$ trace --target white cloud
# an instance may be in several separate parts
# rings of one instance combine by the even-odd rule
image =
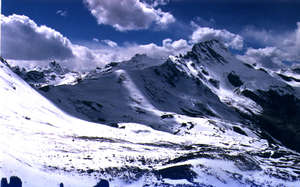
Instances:
[[[192,43],[195,43],[209,40],[214,39],[216,39],[220,41],[225,43],[226,46],[234,49],[239,50],[243,49],[243,39],[240,35],[234,34],[226,30],[220,30],[207,27],[204,27],[196,26],[196,30],[193,33],[190,38]]]
[[[161,4],[166,1],[160,1],[155,4],[151,5],[144,1],[138,0],[84,0],[91,13],[97,20],[98,24],[103,24],[110,25],[120,31],[137,30],[145,29],[149,28],[153,23],[161,27],[164,27],[171,23],[175,22],[175,19],[172,14],[168,13],[169,12],[164,12],[160,9],[156,9],[155,5]]]
[[[2,36],[3,34],[2,43],[3,41],[2,50],[2,55],[6,58],[10,59],[29,60],[43,60],[58,59],[62,60],[67,59],[73,57],[72,48],[72,44],[68,39],[58,32],[46,26],[39,26],[33,21],[26,16],[15,14],[7,17],[2,15]]]
[[[145,54],[150,57],[155,59],[162,60],[167,59],[169,55],[177,55],[180,53],[184,53],[192,48],[188,45],[187,41],[182,39],[174,41],[170,39],[166,39],[162,41],[162,45],[158,45],[153,43],[141,45],[139,44],[128,44],[124,46],[102,46],[100,45],[98,49],[94,49],[92,50],[88,48],[84,49],[83,48],[80,50],[88,50],[92,55],[94,57],[89,59],[90,63],[87,65],[83,65],[82,69],[83,68],[94,68],[97,66],[102,66],[109,63],[113,61],[125,61],[131,59],[134,55],[139,54]],[[78,54],[76,51],[74,54]]]
[[[135,44],[128,44],[124,46],[119,46],[116,42],[109,40],[100,40],[96,38],[93,39],[94,42],[98,42],[98,47],[92,46],[90,48],[82,45],[75,45],[67,38],[60,33],[46,26],[39,26],[32,20],[26,16],[20,15],[12,15],[7,17],[3,16],[2,18],[3,24],[3,56],[8,59],[14,65],[19,65],[25,67],[43,66],[48,64],[52,59],[57,61],[66,67],[73,70],[88,70],[100,65],[100,67],[112,61],[121,61],[128,60],[137,53],[149,55],[151,57],[160,59],[183,52],[184,52],[190,48],[186,40],[180,39],[182,40],[173,41],[170,39],[163,40],[162,45],[157,45],[152,43],[143,45]]]
[[[3,19],[4,41],[4,57],[5,57],[20,65],[21,62],[25,66],[46,65],[51,60],[56,60],[68,68],[75,70],[88,70],[96,67],[97,66],[102,66],[113,61],[121,61],[128,60],[136,54],[146,54],[150,57],[158,59],[165,59],[170,55],[177,55],[181,53],[184,53],[191,49],[191,44],[195,41],[213,39],[206,35],[199,35],[200,27],[198,27],[191,37],[193,42],[182,39],[177,40],[167,39],[163,40],[161,45],[159,45],[152,43],[140,45],[141,44],[125,44],[124,46],[120,46],[115,42],[107,39],[101,40],[97,38],[93,38],[93,43],[82,45],[75,45],[67,38],[58,32],[46,26],[39,26],[32,20],[26,16],[12,15]],[[229,32],[222,31],[222,33],[228,34]],[[217,33],[215,35],[219,37]]]
[[[270,30],[260,29],[250,26],[244,29],[241,34],[245,39],[256,43],[263,46],[271,46],[286,45],[292,45],[294,42],[295,40],[296,39],[290,36],[294,35],[294,31],[282,32],[278,33],[280,32]]]
[[[178,40],[176,41],[172,41],[172,39],[167,39],[163,40],[163,47],[169,50],[177,51],[180,50],[184,50],[188,48],[190,48],[190,47],[187,41],[183,39]]]
[[[101,41],[110,47],[116,47],[119,45],[115,42],[110,40],[103,40]]]
[[[237,57],[239,58],[239,59],[246,62],[250,64],[255,64],[259,66],[267,67],[271,69],[277,69],[283,66],[282,61],[286,58],[286,54],[282,51],[278,49],[275,47],[267,47],[265,48],[254,49],[252,48],[248,48],[245,54]]]
[[[247,28],[242,34],[249,40],[253,40],[266,47],[263,47],[258,49],[248,48],[246,54],[238,57],[243,60],[250,63],[256,63],[269,68],[277,68],[283,66],[283,61],[291,62],[296,63],[294,62],[300,63],[300,22],[298,22],[296,30],[288,32],[281,33],[277,33],[273,31],[260,30],[253,28]]]
[[[12,15],[13,16],[4,17],[3,22],[4,38],[4,56],[16,63],[23,63],[31,66],[48,64],[50,60],[56,60],[63,65],[73,70],[88,70],[98,66],[102,66],[113,61],[121,61],[128,60],[136,54],[146,54],[150,57],[158,59],[165,59],[170,55],[177,55],[181,53],[184,53],[191,49],[193,43],[206,40],[215,39],[225,40],[229,46],[239,48],[238,46],[242,46],[242,39],[237,35],[231,33],[225,30],[217,30],[209,28],[196,27],[194,33],[190,37],[191,41],[183,40],[185,39],[173,40],[168,38],[162,41],[161,45],[152,43],[140,45],[140,44],[128,44],[119,45],[115,42],[107,39],[103,39],[93,38],[93,42],[75,45],[67,38],[58,32],[46,26],[39,26],[32,20],[26,16]],[[249,52],[248,55],[253,54]]]
[[[88,63],[89,67],[96,62],[96,56],[93,51],[83,46],[72,44],[70,40],[57,31],[44,25],[40,26],[28,17],[23,15],[14,15],[8,16],[2,16],[2,43],[3,41],[2,50],[2,56],[7,59],[13,64],[28,67],[39,66],[43,66],[47,64],[52,60],[56,60],[60,62],[64,65],[72,69],[78,69],[84,67]]]
[[[153,58],[157,57],[162,58],[166,58],[170,55],[177,55],[181,53],[184,53],[191,49],[191,47],[192,46],[188,45],[187,41],[182,39],[174,41],[170,39],[166,39],[162,41],[162,45],[157,45],[153,43],[148,44],[144,45],[139,45],[135,46],[134,45],[132,49],[136,50],[139,53],[144,53]]]

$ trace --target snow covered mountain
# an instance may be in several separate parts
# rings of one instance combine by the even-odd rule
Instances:
[[[15,66],[11,67],[12,71],[18,75],[24,80],[31,85],[35,87],[41,87],[49,85],[53,85],[70,84],[74,84],[81,79],[84,74],[68,70],[69,69],[63,68],[56,62],[55,61],[51,61],[48,66],[42,68],[40,67],[36,67],[32,69],[29,70],[24,68],[25,67],[21,68],[19,66]]]
[[[215,40],[195,45],[192,51],[181,57],[171,57],[165,62],[158,62],[143,55],[137,55],[129,61],[120,63],[111,63],[104,68],[95,70],[84,76],[78,84],[47,85],[41,89],[43,94],[66,112],[85,120],[113,125],[119,122],[135,122],[145,124],[155,129],[173,133],[182,131],[172,120],[173,113],[195,117],[213,117],[233,122],[250,123],[257,124],[283,143],[296,150],[300,151],[300,137],[298,133],[300,107],[298,79],[296,74],[288,70],[275,72],[238,61],[223,45]],[[167,115],[170,120],[163,120]]]
[[[40,70],[33,73],[42,75],[40,79],[28,78],[30,74],[17,68],[11,68],[31,84],[35,90],[2,63],[0,70],[1,91],[0,132],[0,176],[16,175],[21,177],[27,186],[55,186],[62,182],[69,186],[93,186],[102,178],[109,180],[112,186],[296,186],[300,185],[299,142],[299,88],[297,84],[297,71],[291,70],[275,72],[238,61],[219,41],[212,40],[197,44],[187,54],[169,58],[166,62],[160,62],[143,55],[137,55],[127,62],[113,63],[83,75],[75,72],[61,72]],[[63,77],[70,75],[72,81],[63,81],[57,74]],[[50,77],[55,74],[55,79]]]

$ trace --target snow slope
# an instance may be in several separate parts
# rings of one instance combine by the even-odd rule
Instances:
[[[168,62],[145,68],[139,71],[131,71],[125,67],[120,68],[116,67],[91,74],[85,79],[74,85],[52,86],[45,92],[49,97],[56,100],[51,102],[46,99],[15,74],[3,62],[0,67],[0,176],[7,177],[14,175],[21,177],[25,186],[58,186],[59,182],[64,182],[65,186],[93,186],[102,178],[108,179],[112,186],[252,186],[299,186],[300,158],[299,154],[282,146],[268,135],[255,126],[244,123],[240,115],[223,103],[217,89],[209,89],[210,85],[197,83],[197,79],[185,73],[194,71],[191,69],[183,73],[187,65],[177,66],[178,62],[174,56]],[[85,111],[105,114],[106,119],[97,119],[111,126],[84,121],[71,116],[55,106],[52,102],[59,103],[57,99],[61,99],[61,108],[76,116],[93,121],[94,115],[89,116]],[[258,106],[254,103],[253,107],[259,112]],[[114,122],[119,124],[108,124]],[[116,121],[111,120],[116,117]]]

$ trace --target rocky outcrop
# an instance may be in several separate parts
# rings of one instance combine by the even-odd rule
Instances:
[[[22,187],[22,182],[20,178],[15,176],[11,176],[13,177],[10,177],[10,181],[9,184],[6,178],[2,178],[1,183],[1,187]]]

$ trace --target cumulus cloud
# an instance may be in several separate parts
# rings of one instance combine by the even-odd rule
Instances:
[[[241,34],[245,39],[256,43],[262,46],[274,46],[283,45],[287,46],[288,45],[292,45],[294,42],[295,38],[291,38],[293,37],[291,36],[295,34],[294,31],[290,31],[280,32],[280,33],[276,31],[271,30],[259,29],[252,26],[249,26],[244,29]]]
[[[144,45],[140,45],[134,46],[131,48],[133,49],[139,53],[145,53],[149,56],[153,58],[157,57],[162,58],[166,58],[170,55],[177,55],[181,53],[185,53],[186,51],[190,50],[191,46],[189,45],[187,41],[182,39],[173,41],[174,40],[168,39],[166,39],[162,41],[162,45],[157,45],[153,43],[148,44]]]
[[[243,49],[243,38],[239,35],[232,33],[224,29],[223,30],[213,29],[214,28],[196,26],[196,30],[193,33],[190,38],[192,43],[195,43],[209,40],[214,39],[216,39],[220,41],[225,43],[226,46],[231,48],[234,49],[239,50]]]
[[[261,65],[266,67],[275,69],[280,67],[284,65],[284,62],[300,63],[300,22],[298,22],[296,30],[288,32],[282,33],[277,33],[273,31],[259,30],[252,28],[247,28],[243,33],[244,36],[250,40],[254,40],[258,43],[265,47],[260,48],[256,49],[251,48],[247,49],[245,55],[237,56],[241,59],[249,63],[257,63]]]
[[[78,69],[83,67],[87,64],[91,65],[91,64],[95,63],[97,57],[94,52],[86,47],[72,44],[70,40],[57,31],[44,25],[40,26],[28,17],[23,15],[14,15],[8,16],[2,16],[2,56],[9,60],[14,65],[18,65],[26,67],[43,66],[47,64],[52,60],[56,60],[60,62],[65,66],[71,69]]]
[[[175,41],[169,39],[163,40],[161,46],[153,43],[143,45],[137,44],[125,44],[125,46],[119,46],[116,42],[109,40],[100,40],[94,37],[93,42],[96,42],[98,47],[86,45],[87,46],[74,44],[68,39],[57,31],[46,26],[39,26],[32,20],[26,16],[20,15],[12,15],[7,17],[3,16],[2,18],[3,24],[3,56],[8,59],[12,65],[19,65],[24,67],[45,66],[52,60],[56,60],[57,61],[66,67],[73,70],[89,70],[98,66],[102,66],[113,61],[121,61],[128,60],[137,53],[150,55],[148,56],[159,59],[165,59],[170,55],[174,55],[188,50],[190,46],[187,41],[182,39]]]
[[[2,15],[2,29],[3,35],[2,44],[2,55],[6,58],[10,59],[29,60],[44,60],[57,59],[62,60],[70,58],[74,56],[72,52],[72,44],[68,39],[58,32],[46,26],[38,26],[36,23],[26,16],[19,15],[15,15],[15,14],[7,17]]]
[[[265,48],[254,49],[252,48],[248,48],[245,54],[241,56],[238,56],[239,60],[240,58],[241,60],[251,64],[255,64],[259,66],[267,67],[275,70],[283,66],[282,61],[286,58],[286,54],[282,51],[278,49],[275,47],[267,47]]]
[[[93,62],[89,68],[94,68],[97,66],[102,66],[113,61],[119,62],[124,61],[131,59],[134,55],[139,54],[145,54],[151,58],[159,60],[163,60],[167,59],[169,55],[177,55],[180,53],[184,53],[192,48],[191,47],[186,40],[181,39],[174,41],[170,39],[166,39],[162,41],[161,45],[159,45],[152,43],[142,45],[140,44],[128,44],[124,46],[115,45],[111,46],[102,46],[100,45],[98,49],[92,49],[87,48],[84,50],[89,50],[92,55],[92,58],[90,58],[90,62]]]
[[[89,70],[98,66],[103,66],[113,61],[123,61],[128,60],[136,54],[146,54],[150,57],[158,59],[165,59],[170,55],[177,55],[181,53],[184,53],[191,49],[193,43],[211,39],[218,39],[225,40],[230,47],[242,45],[234,39],[240,37],[225,30],[217,30],[209,28],[197,27],[194,32],[189,41],[184,39],[174,40],[168,38],[163,40],[160,45],[153,43],[143,44],[127,43],[120,45],[113,41],[106,39],[93,38],[93,42],[82,44],[74,44],[67,38],[58,32],[46,26],[40,26],[28,17],[19,15],[11,15],[13,16],[3,17],[3,36],[4,41],[3,56],[13,62],[17,65],[32,66],[38,65],[42,66],[48,64],[50,60],[55,60],[68,68],[75,70]]]
[[[144,1],[138,0],[84,0],[87,6],[91,13],[97,20],[98,24],[112,25],[116,29],[120,31],[136,30],[147,29],[153,24],[155,24],[161,27],[164,27],[171,23],[175,22],[173,15],[167,12],[163,12],[161,9],[157,9],[156,6],[160,4],[164,4],[166,1],[161,0],[156,2],[155,0],[153,4],[149,4]]]
[[[163,47],[169,50],[176,51],[186,50],[186,49],[190,48],[190,47],[187,41],[183,39],[181,39],[174,41],[171,39],[166,39],[162,41],[163,45]]]

